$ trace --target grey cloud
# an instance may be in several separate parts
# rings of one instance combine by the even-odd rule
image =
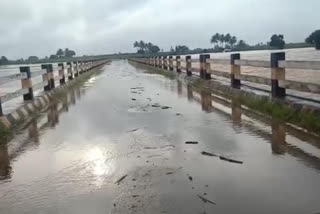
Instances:
[[[134,0],[49,0],[0,0],[1,11],[0,16],[0,55],[5,55],[11,58],[25,57],[32,55],[45,56],[53,53],[59,48],[68,47],[75,50],[79,55],[86,54],[98,54],[135,51],[132,46],[133,41],[143,39],[157,44],[162,48],[169,49],[171,45],[184,44],[194,48],[210,46],[209,39],[211,35],[217,32],[225,33],[229,32],[251,43],[263,42],[267,41],[272,33],[284,33],[287,41],[302,41],[312,31],[319,27],[318,21],[320,16],[314,9],[320,8],[320,2],[316,0],[303,1],[297,0],[215,0]]]

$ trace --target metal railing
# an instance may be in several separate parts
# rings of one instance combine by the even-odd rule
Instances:
[[[0,77],[0,90],[2,85],[15,81],[20,80],[21,82],[21,88],[9,93],[0,96],[0,117],[3,116],[2,104],[23,95],[23,100],[25,101],[34,100],[34,91],[43,88],[44,91],[50,91],[56,87],[56,81],[58,81],[59,85],[63,85],[67,82],[90,70],[100,66],[108,62],[110,60],[95,60],[93,61],[79,61],[63,63],[58,63],[58,66],[54,66],[53,64],[42,64],[39,70],[31,72],[31,66],[20,66],[19,69],[20,73],[12,74],[5,76]],[[42,76],[42,81],[36,84],[32,84],[32,78]],[[58,72],[58,76],[54,76],[54,72]]]
[[[255,83],[271,86],[271,93],[273,97],[284,97],[286,94],[286,89],[296,90],[296,91],[320,94],[320,84],[295,81],[286,79],[286,69],[320,70],[320,61],[295,61],[285,60],[285,52],[279,52],[277,53],[271,53],[270,57],[270,61],[256,60],[243,60],[239,53],[233,54],[230,55],[230,59],[212,59],[209,54],[201,54],[199,59],[191,59],[190,55],[182,57],[180,56],[166,56],[147,58],[135,58],[130,60],[169,70],[175,70],[178,72],[185,71],[189,77],[193,73],[200,73],[200,77],[203,79],[211,79],[211,74],[222,77],[229,78],[231,83],[231,87],[241,89],[241,81],[245,81]],[[245,74],[241,74],[241,66],[251,67],[266,68],[270,68],[270,78]],[[212,65],[230,65],[230,72],[225,72],[214,69],[212,69]],[[198,67],[193,67],[194,62],[201,65]],[[185,67],[181,65],[184,63]]]

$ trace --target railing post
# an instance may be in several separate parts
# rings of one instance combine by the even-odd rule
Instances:
[[[78,65],[77,62],[73,62],[74,68],[73,66],[74,70],[74,76],[77,77],[78,77],[79,73],[78,69]]]
[[[60,81],[60,85],[65,84],[65,77],[64,68],[64,64],[63,63],[59,63],[58,65],[59,75]]]
[[[67,70],[68,80],[72,80],[73,79],[72,64],[71,62],[67,62]]]
[[[208,54],[203,54],[201,55],[200,56],[200,77],[203,79],[207,80],[211,79],[211,75],[210,74],[208,69],[207,71],[207,62],[206,62],[210,57],[210,55]]]
[[[204,79],[204,73],[203,75],[204,71],[204,64],[203,55],[201,54],[199,55],[200,67],[200,78],[203,79]]]
[[[192,74],[192,67],[191,56],[186,56],[186,70],[187,76],[191,76]]]
[[[163,59],[163,69],[167,70],[168,69],[167,56],[164,56]]]
[[[277,53],[271,53],[271,88],[272,96],[275,97],[284,97],[286,94],[286,89],[282,87],[279,86],[279,81],[284,80],[285,80],[285,68],[280,68],[279,65],[279,61],[285,60],[285,52],[279,52]]]
[[[180,56],[176,56],[176,71],[179,73],[181,73],[181,60],[180,62],[181,57]]]
[[[155,66],[156,67],[158,68],[160,63],[159,58],[160,57],[156,57],[156,61]]]
[[[0,99],[0,117],[4,116],[3,115],[3,111],[2,107],[1,96]]]
[[[23,95],[23,99],[26,100],[32,100],[34,97],[32,85],[31,74],[29,65],[24,67],[20,67],[20,73],[24,73],[26,74],[26,78],[22,79],[21,80],[22,89],[28,89],[28,93]]]
[[[210,80],[211,79],[211,75],[210,71],[211,69],[211,65],[209,61],[208,63],[208,59],[210,59],[210,54],[206,54],[205,56],[204,54],[204,76],[206,80]]]
[[[51,89],[55,88],[55,83],[53,73],[53,69],[52,64],[43,64],[42,66],[41,64],[41,69],[45,69],[47,73],[43,74],[43,81],[47,81],[47,85],[43,87],[45,91],[53,90]]]
[[[235,60],[240,60],[240,54],[238,53],[236,54],[231,54],[231,87],[235,88],[240,89],[241,85],[240,76],[240,67],[239,65],[235,65]]]
[[[169,70],[171,71],[175,70],[173,68],[173,56],[169,56]]]

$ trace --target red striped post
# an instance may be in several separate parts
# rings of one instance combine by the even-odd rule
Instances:
[[[22,90],[23,89],[28,89],[28,93],[23,95],[23,99],[26,100],[33,100],[34,97],[32,84],[30,68],[29,66],[23,66],[25,67],[20,67],[20,73],[24,73],[26,74],[26,78],[21,79]]]
[[[241,85],[240,76],[240,67],[239,65],[235,65],[235,60],[240,60],[240,54],[231,54],[231,87],[235,88],[240,89]]]
[[[279,65],[279,61],[285,60],[285,52],[279,52],[277,53],[271,53],[271,86],[272,96],[275,97],[282,97],[286,96],[286,90],[285,88],[280,86],[278,81],[285,80],[285,68],[280,68]]]

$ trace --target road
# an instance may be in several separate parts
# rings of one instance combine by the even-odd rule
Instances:
[[[223,97],[193,88],[173,79],[154,74],[146,73],[146,68],[123,61],[113,61],[110,65],[106,65],[101,72],[93,76],[84,84],[75,88],[41,114],[7,144],[0,147],[0,213],[66,213],[70,214],[101,213],[204,213],[243,214],[256,213],[263,214],[278,213],[287,214],[316,213],[320,212],[320,148],[319,139],[270,119],[266,119],[240,107]],[[198,144],[185,144],[193,140]]]

